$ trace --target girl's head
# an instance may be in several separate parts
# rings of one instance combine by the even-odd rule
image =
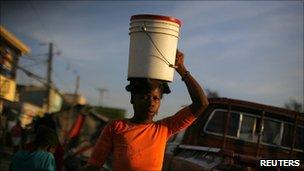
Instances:
[[[44,149],[49,152],[54,152],[55,148],[58,146],[59,142],[57,134],[54,130],[46,126],[40,125],[42,126],[39,126],[36,132],[36,134],[35,139],[33,143],[34,143],[35,147],[42,149]]]
[[[128,81],[130,81],[130,84],[126,86],[126,90],[132,94],[149,92],[150,91],[155,89],[158,88],[160,89],[162,95],[165,94],[169,94],[171,91],[167,83],[167,82],[159,80],[146,78],[132,78]]]

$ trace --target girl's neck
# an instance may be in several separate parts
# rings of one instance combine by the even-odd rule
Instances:
[[[143,119],[141,118],[137,118],[133,116],[131,119],[128,120],[132,123],[139,124],[145,124],[152,123],[153,122],[153,118],[147,118]]]

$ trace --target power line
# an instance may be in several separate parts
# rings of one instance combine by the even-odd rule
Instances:
[[[72,74],[75,75],[79,74],[77,68],[76,70],[76,66],[75,68],[73,64],[72,66],[72,64],[69,60],[69,59],[62,55],[60,54],[62,54],[61,52],[58,56],[62,57],[62,60],[63,58],[66,62],[67,66],[66,65],[66,70],[72,70]],[[58,59],[60,59],[59,57]]]
[[[52,82],[52,84],[48,84],[47,81],[47,79],[32,72],[18,65],[16,65],[16,68],[22,71],[28,76],[35,79],[36,80],[41,83],[46,87],[50,86],[53,89],[58,93],[60,94],[60,92]]]
[[[42,20],[39,13],[34,4],[30,1],[28,1],[31,8],[34,13],[35,14],[42,29],[52,42],[55,42],[54,39],[53,35],[51,34],[46,26]],[[56,54],[61,57],[66,61],[67,65],[66,70],[72,70],[72,74],[75,75],[77,75],[78,71],[66,57],[61,55],[61,51],[59,47],[58,47],[56,43],[53,43],[54,47],[59,51]]]
[[[46,61],[35,61],[35,63],[27,65],[23,65],[24,69],[25,68],[36,66],[42,64],[46,64]]]
[[[15,64],[12,60],[8,60],[6,61],[10,63],[10,64],[15,65],[16,69],[18,69],[27,75],[28,77],[33,78],[37,81],[41,83],[43,83],[41,84],[48,88],[52,88],[54,90],[59,94],[61,94],[59,90],[56,88],[54,84],[49,82],[49,80],[43,77],[28,70],[21,66],[16,63]]]
[[[26,69],[18,65],[16,65],[17,69],[21,70],[22,71],[28,76],[35,79],[44,85],[46,85],[45,81],[47,80],[41,76],[38,75],[33,73],[30,71],[29,71]]]
[[[38,12],[38,11],[35,7],[30,0],[28,0],[29,3],[31,8],[34,12],[34,13],[36,16],[38,20],[39,24],[40,24],[42,29],[49,38],[51,40],[48,40],[54,42],[53,36],[52,36],[47,28],[44,23],[43,23],[39,13]]]
[[[41,53],[43,54],[25,54],[22,56],[26,59],[32,60],[36,60],[41,57],[45,57],[49,54],[45,53]]]
[[[62,58],[58,58],[56,59],[61,59],[65,60],[66,65],[67,63],[66,70],[72,70],[72,74],[75,75],[79,74],[78,73],[78,71],[74,65],[73,66],[71,61],[70,63],[70,59],[69,59],[63,55],[61,54],[63,54],[61,49],[57,46],[58,45],[54,43],[54,45],[53,43],[54,47],[59,51],[55,54],[59,57],[60,57]]]
[[[55,42],[53,36],[46,26],[44,22],[42,20],[41,16],[39,12],[36,8],[34,4],[30,1],[28,1],[31,8],[34,13],[35,14],[40,25],[42,30],[52,42]],[[57,45],[56,43],[53,43],[54,47],[59,51],[56,53],[59,57],[60,56],[66,61],[67,65],[66,70],[71,70],[72,67],[72,73],[73,75],[77,75],[78,71],[77,70],[71,63],[68,59],[61,55],[61,51]],[[28,66],[33,66],[37,64],[39,64],[36,59],[36,63]],[[35,61],[31,55],[30,59],[34,61]],[[48,76],[48,82],[50,82],[50,76]],[[54,72],[52,71],[47,72],[50,74],[50,72]],[[61,82],[64,82],[61,80],[60,78]],[[57,59],[59,59],[58,57]],[[57,78],[59,78],[58,76]]]
[[[56,72],[53,72],[55,77],[54,78],[60,82],[62,86],[63,85],[65,88],[65,89],[69,89],[66,91],[71,92],[72,92],[71,88],[69,87],[73,87],[70,85],[62,79],[60,77]],[[68,88],[66,88],[67,86]]]

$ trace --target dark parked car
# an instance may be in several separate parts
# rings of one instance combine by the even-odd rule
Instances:
[[[163,171],[172,170],[253,170],[270,169],[274,170],[278,169],[285,170],[300,170],[304,169],[303,165],[304,157],[304,114],[281,108],[260,104],[238,100],[225,98],[210,98],[208,107],[192,126],[172,137],[167,143]],[[296,160],[300,160],[301,164],[297,167],[282,167],[260,167],[260,159],[267,159],[276,160],[281,159]]]

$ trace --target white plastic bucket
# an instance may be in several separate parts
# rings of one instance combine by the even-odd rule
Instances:
[[[174,70],[175,58],[177,47],[179,35],[179,31],[181,24],[180,20],[172,17],[156,15],[135,15],[131,17],[130,28],[130,42],[129,53],[128,76],[128,80],[131,78],[149,78],[161,80],[169,82],[173,81],[174,74]]]

